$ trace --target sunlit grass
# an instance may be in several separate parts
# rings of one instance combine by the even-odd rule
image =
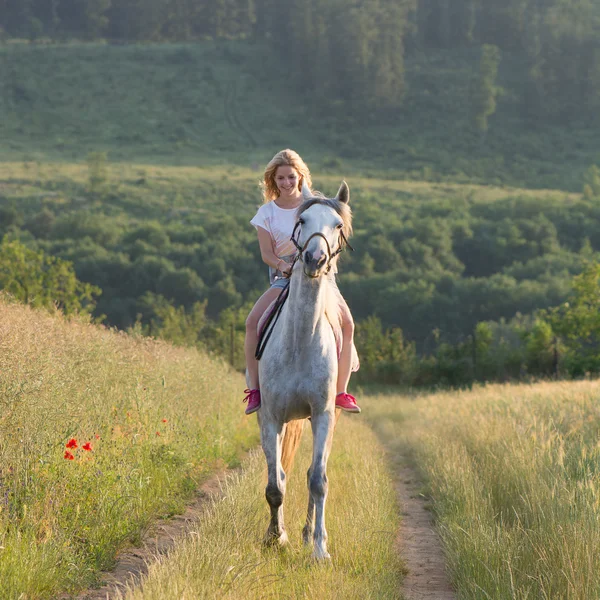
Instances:
[[[261,598],[391,599],[400,597],[401,565],[394,544],[399,519],[393,486],[386,468],[382,449],[372,432],[357,418],[343,417],[337,428],[328,470],[330,492],[327,503],[327,524],[332,565],[319,565],[312,560],[310,548],[302,548],[301,531],[306,515],[307,494],[305,473],[309,463],[311,433],[305,430],[303,447],[292,472],[285,501],[286,524],[291,543],[286,551],[266,549],[261,544],[268,522],[268,510],[264,495],[266,476],[264,457],[261,452],[254,453],[245,465],[243,473],[228,483],[226,497],[200,518],[192,535],[169,556],[153,567],[142,587],[128,593],[127,600],[163,600],[167,589],[170,597],[186,600],[203,598],[251,600]]]
[[[422,473],[433,502],[454,582],[461,598],[484,599],[525,598],[589,600],[600,596],[600,462],[600,383],[586,381],[566,383],[542,383],[531,385],[496,385],[468,391],[409,396],[380,395],[365,404],[365,413],[381,436],[396,451],[411,455]]]
[[[152,519],[180,511],[200,482],[219,466],[237,463],[244,450],[257,444],[257,425],[244,416],[241,402],[242,378],[223,363],[195,351],[174,348],[165,343],[129,336],[82,322],[68,322],[59,315],[51,315],[1,301],[0,314],[0,598],[52,598],[58,591],[75,590],[96,581],[98,570],[112,566],[117,549],[137,541]],[[70,439],[77,440],[77,447],[65,448]]]

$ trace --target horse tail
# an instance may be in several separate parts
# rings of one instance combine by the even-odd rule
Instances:
[[[301,441],[304,425],[306,419],[292,420],[286,424],[285,432],[283,438],[281,452],[281,462],[283,470],[287,475],[293,466],[295,455]]]

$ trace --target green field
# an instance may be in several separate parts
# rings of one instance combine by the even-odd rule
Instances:
[[[298,90],[290,80],[280,82],[281,63],[271,56],[267,44],[223,40],[191,44],[144,44],[117,46],[102,44],[31,45],[18,43],[0,45],[0,110],[5,117],[0,123],[0,159],[34,162],[79,161],[92,151],[105,151],[114,162],[201,166],[232,164],[243,167],[262,166],[279,148],[292,147],[305,157],[313,169],[333,168],[339,175],[482,183],[581,191],[583,172],[592,164],[600,162],[596,129],[584,123],[534,125],[521,111],[522,89],[527,74],[518,56],[504,55],[498,83],[510,92],[501,96],[484,145],[473,127],[468,95],[479,59],[479,49],[430,50],[406,57],[407,92],[401,110],[354,117],[344,109],[315,112],[305,90]]]

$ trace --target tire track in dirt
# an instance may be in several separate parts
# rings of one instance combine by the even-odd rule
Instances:
[[[456,595],[451,586],[446,570],[445,558],[441,541],[436,530],[431,512],[427,508],[426,498],[420,493],[421,484],[414,470],[401,458],[395,465],[394,472],[396,489],[402,517],[397,540],[398,548],[407,570],[401,589],[403,600],[456,600]]]
[[[101,573],[102,586],[98,588],[85,590],[74,596],[70,595],[60,595],[57,600],[111,600],[116,597],[118,591],[124,592],[127,588],[139,585],[144,576],[148,573],[148,568],[158,557],[166,554],[191,531],[199,515],[203,513],[209,505],[211,501],[223,497],[222,483],[234,469],[221,471],[213,476],[201,485],[194,500],[187,506],[184,513],[167,520],[161,520],[153,524],[148,534],[144,537],[141,547],[126,549],[118,554],[115,567],[110,571]]]

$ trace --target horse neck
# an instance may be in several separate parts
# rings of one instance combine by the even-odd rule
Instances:
[[[309,338],[313,336],[321,319],[325,317],[327,301],[327,294],[329,287],[329,281],[327,275],[312,279],[303,275],[302,270],[299,268],[294,270],[290,284],[290,290],[288,300],[288,307],[284,327],[296,342],[300,343],[302,338]]]

